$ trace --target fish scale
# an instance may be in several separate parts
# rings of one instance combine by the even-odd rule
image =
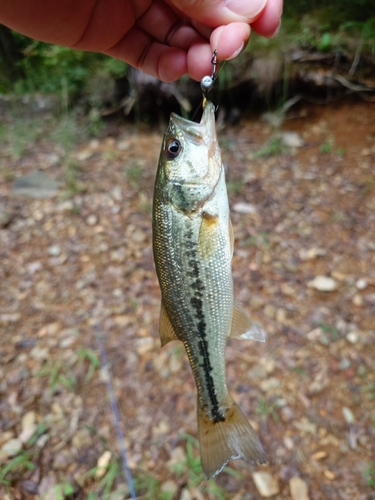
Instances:
[[[160,333],[162,345],[176,339],[183,341],[193,372],[198,392],[198,420],[202,466],[206,477],[212,477],[219,473],[229,460],[239,458],[255,463],[263,463],[265,459],[264,451],[255,433],[239,408],[228,393],[225,375],[225,349],[227,337],[244,338],[259,338],[259,331],[246,314],[234,304],[231,265],[233,242],[224,170],[216,137],[214,110],[212,103],[207,103],[200,124],[194,123],[172,114],[163,142],[155,184],[153,208],[153,246],[155,263],[162,294]]]

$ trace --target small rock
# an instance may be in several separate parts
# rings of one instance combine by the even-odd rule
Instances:
[[[105,475],[106,471],[111,459],[111,453],[108,449],[100,456],[97,462],[97,465],[96,478],[100,479]]]
[[[270,473],[264,472],[253,472],[253,479],[256,487],[259,493],[263,497],[268,498],[273,496],[279,493],[279,486],[277,481]]]
[[[35,171],[25,176],[15,179],[13,186],[13,190],[14,194],[19,195],[27,196],[32,198],[41,199],[56,196],[58,192],[58,183],[49,177],[45,172]]]
[[[362,296],[359,294],[355,294],[353,298],[352,297],[352,302],[355,306],[360,307],[362,307],[364,302]]]
[[[49,474],[43,477],[39,485],[38,492],[39,496],[45,500],[56,500],[60,497],[59,493],[55,487],[56,485],[56,477],[53,473],[49,473]]]
[[[343,406],[342,411],[345,421],[349,424],[351,424],[355,422],[355,418],[353,413],[348,407],[344,407]]]
[[[36,415],[34,411],[29,411],[22,417],[22,421],[21,426],[22,431],[20,435],[19,436],[20,441],[23,443],[27,443],[29,440],[34,434],[37,428],[36,423],[35,425]]]
[[[280,381],[276,378],[274,377],[270,377],[272,378],[269,378],[260,382],[260,388],[265,392],[278,388],[280,385]]]
[[[29,353],[31,357],[38,361],[46,360],[48,358],[49,352],[47,348],[40,348],[42,347],[35,346]]]
[[[323,292],[331,292],[337,289],[337,284],[335,280],[333,278],[321,275],[318,275],[312,280],[308,282],[307,286]]]
[[[324,256],[326,253],[325,249],[314,247],[306,250],[302,249],[299,253],[299,256],[301,260],[312,260],[318,258],[316,257]]]
[[[346,339],[352,344],[356,344],[359,340],[359,337],[358,332],[354,331],[351,332],[350,332],[346,335]]]
[[[60,255],[61,251],[60,247],[57,245],[53,245],[49,247],[48,250],[49,255],[54,256],[56,257]]]
[[[358,290],[363,290],[368,287],[368,283],[366,279],[361,278],[356,281],[356,286]]]
[[[15,215],[15,214],[6,211],[5,207],[1,202],[0,204],[0,228],[4,228],[8,226],[13,219]]]
[[[306,483],[302,478],[298,477],[292,477],[289,482],[290,491],[292,500],[309,500],[308,492],[308,488]]]
[[[36,495],[38,492],[38,485],[36,482],[29,480],[23,480],[21,484],[22,489],[34,495]]]
[[[79,429],[72,439],[72,443],[74,447],[78,448],[78,449],[90,444],[92,440],[89,432],[87,429],[83,428],[84,429]]]
[[[323,473],[326,478],[326,479],[330,480],[334,480],[336,476],[335,475],[333,472],[327,469],[326,468]]]
[[[292,148],[299,148],[303,146],[304,142],[302,138],[298,133],[294,132],[283,132],[281,136],[281,141],[284,146]]]
[[[160,489],[162,493],[166,493],[170,494],[170,499],[174,495],[178,488],[177,484],[171,480],[168,480],[162,484]]]
[[[86,219],[86,221],[87,225],[92,226],[96,225],[98,221],[98,219],[96,215],[94,214],[90,214]]]
[[[188,489],[184,488],[182,491],[180,496],[180,500],[192,500],[192,496]]]
[[[345,370],[351,367],[351,362],[348,358],[344,357],[340,360],[338,367],[342,370]]]
[[[173,449],[170,453],[171,457],[166,463],[167,467],[172,473],[174,469],[177,465],[180,465],[186,463],[187,459],[185,451],[182,446],[177,446],[177,447]]]
[[[22,443],[19,439],[13,438],[8,441],[1,447],[0,451],[0,455],[5,455],[8,457],[12,457],[18,454],[19,452],[22,448]]]
[[[314,453],[311,457],[313,460],[317,460],[318,461],[323,459],[327,457],[327,455],[328,455],[326,451],[321,450]]]
[[[305,417],[302,417],[300,421],[294,422],[295,427],[301,431],[302,432],[310,433],[312,434],[316,434],[317,429],[317,425],[314,423],[310,421]]]
[[[234,204],[232,208],[235,212],[243,214],[253,214],[257,213],[257,210],[255,206],[251,204],[243,202],[239,202],[235,204]]]
[[[122,151],[126,151],[126,150],[130,149],[131,145],[131,144],[130,140],[120,140],[122,141],[118,141],[116,145],[118,150]]]

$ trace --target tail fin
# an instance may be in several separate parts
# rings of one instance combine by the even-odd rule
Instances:
[[[221,471],[230,460],[243,459],[253,464],[262,463],[266,463],[266,456],[259,439],[239,407],[233,400],[231,406],[227,409],[224,421],[213,422],[203,411],[198,409],[198,420],[201,460],[203,471],[207,479],[214,477],[221,472]]]

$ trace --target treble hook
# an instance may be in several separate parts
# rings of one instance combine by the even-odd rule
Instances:
[[[203,102],[202,106],[204,107],[206,102],[208,92],[213,88],[214,83],[217,76],[217,49],[215,49],[213,53],[213,56],[211,61],[212,67],[212,72],[211,76],[208,75],[203,77],[200,82],[201,88],[203,92]]]

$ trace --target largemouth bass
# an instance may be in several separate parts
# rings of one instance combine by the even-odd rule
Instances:
[[[183,342],[194,374],[198,395],[197,405],[200,449],[203,470],[207,478],[216,476],[230,460],[241,458],[252,463],[265,463],[266,459],[261,443],[239,407],[228,393],[225,374],[225,350],[227,337],[263,339],[262,333],[246,314],[234,303],[231,264],[233,249],[233,234],[230,220],[224,170],[216,135],[213,103],[207,102],[200,123],[191,122],[173,113],[163,140],[156,178],[153,207],[153,245],[154,257],[162,295],[162,301],[159,327],[162,346],[172,340],[178,339]]]

